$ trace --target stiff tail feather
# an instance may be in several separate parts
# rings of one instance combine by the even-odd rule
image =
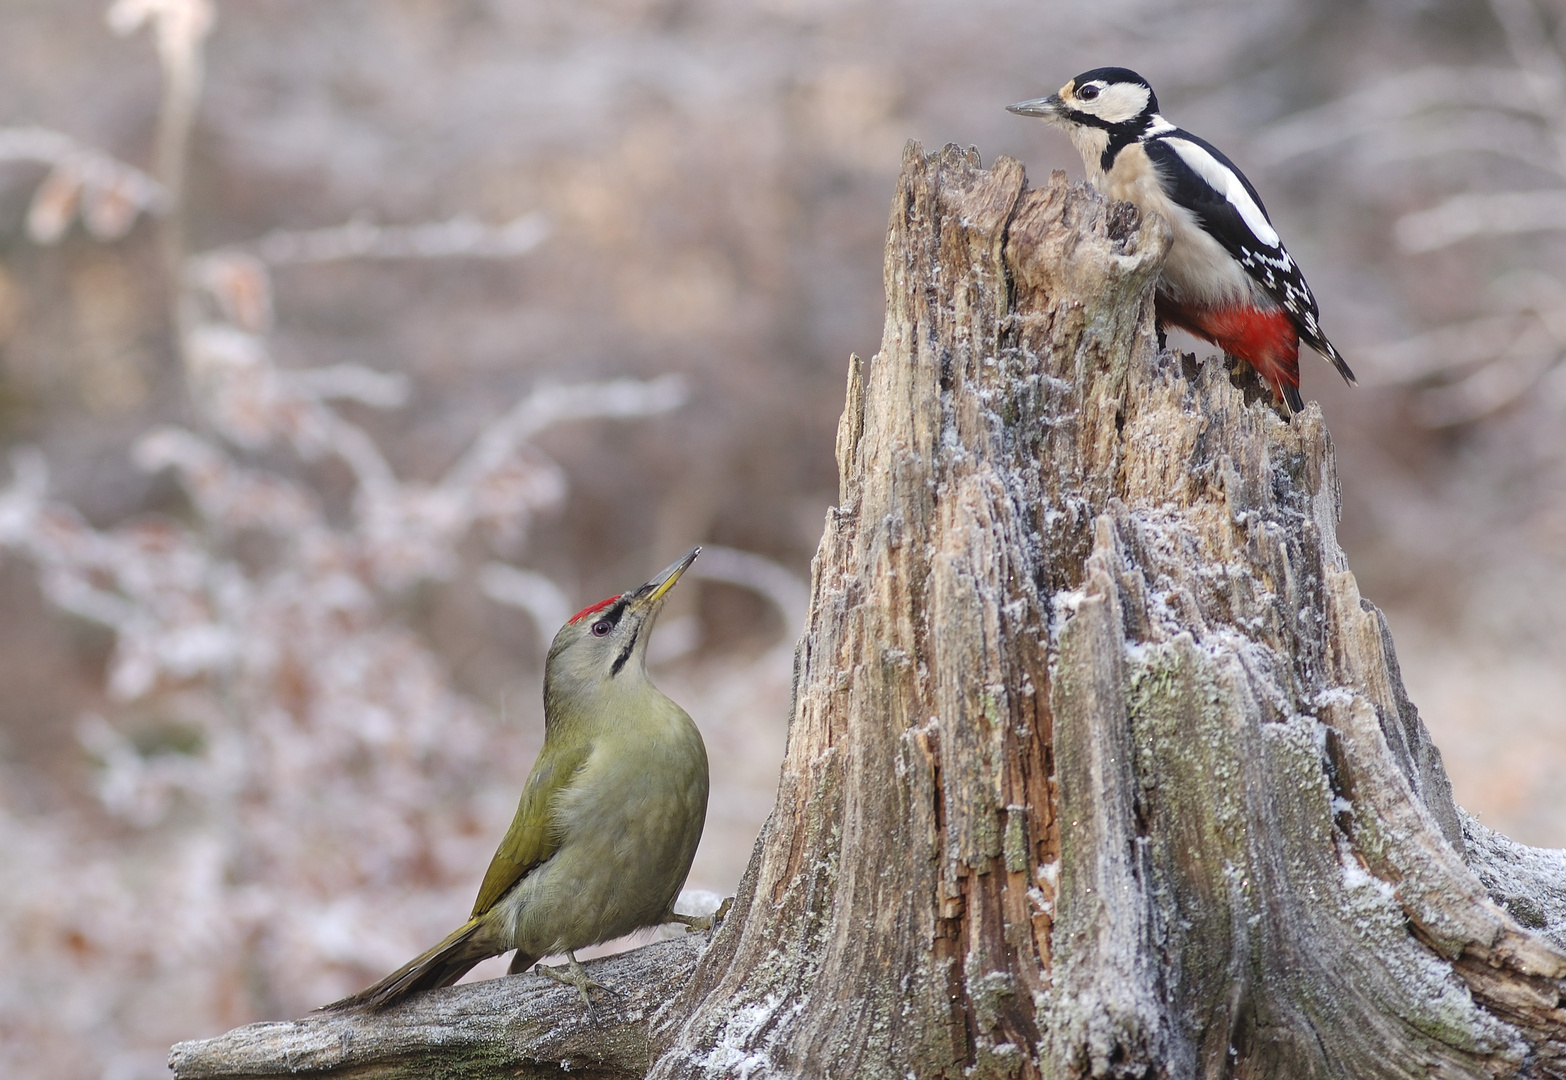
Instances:
[[[322,1007],[320,1011],[343,1011],[354,1009],[379,1010],[394,1004],[411,994],[452,985],[477,964],[498,952],[476,936],[482,923],[473,918],[442,941],[367,989]]]
[[[1282,381],[1278,381],[1273,384],[1275,392],[1279,394],[1286,405],[1290,417],[1304,409],[1304,402],[1297,385]]]
[[[1357,380],[1353,372],[1345,360],[1334,346],[1322,336],[1317,336],[1307,339],[1307,343],[1330,362],[1349,386],[1357,386]]]

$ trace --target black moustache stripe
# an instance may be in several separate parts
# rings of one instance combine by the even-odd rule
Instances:
[[[1081,126],[1089,126],[1101,128],[1107,130],[1113,130],[1117,125],[1093,115],[1075,110],[1070,110],[1067,115],[1070,121]]]
[[[627,643],[611,667],[611,677],[618,675],[628,660],[636,644],[636,638],[634,635]]]
[[[1134,128],[1129,125],[1105,125],[1110,132],[1110,139],[1101,157],[1100,167],[1105,172],[1109,171],[1121,150],[1139,140],[1140,131],[1145,127],[1145,123]]]

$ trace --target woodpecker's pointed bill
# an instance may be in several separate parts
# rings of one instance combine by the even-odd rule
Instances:
[[[1059,94],[1051,94],[1046,97],[1020,102],[1007,106],[1007,110],[1019,115],[1036,118],[1049,118],[1058,114],[1063,109],[1063,102]]]
[[[631,607],[636,610],[646,610],[660,604],[665,596],[688,568],[692,565],[702,549],[697,546],[670,565],[650,581],[629,595]]]
[[[1299,391],[1298,350],[1302,340],[1330,361],[1350,386],[1356,382],[1351,369],[1320,329],[1317,300],[1272,225],[1258,193],[1239,169],[1212,145],[1167,121],[1159,112],[1157,99],[1148,81],[1129,69],[1108,67],[1083,72],[1053,94],[1007,106],[1012,113],[1041,119],[1064,129],[1082,156],[1089,181],[1110,197],[1128,201],[1167,220],[1174,236],[1157,289],[1156,313],[1160,331],[1174,325],[1216,345],[1254,367],[1292,413],[1304,407]]]

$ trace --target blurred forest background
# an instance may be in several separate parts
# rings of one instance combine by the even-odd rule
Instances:
[[[539,742],[541,650],[574,607],[638,584],[695,542],[710,545],[659,626],[655,676],[703,727],[714,762],[714,804],[690,889],[732,892],[773,796],[810,558],[836,487],[832,445],[848,355],[878,348],[885,217],[906,139],[1022,158],[1036,179],[1081,168],[1064,137],[1002,110],[1102,63],[1135,66],[1156,85],[1166,115],[1223,147],[1257,183],[1363,385],[1348,391],[1316,357],[1304,358],[1305,397],[1320,399],[1337,443],[1345,498],[1341,537],[1365,594],[1389,612],[1410,694],[1436,735],[1463,804],[1491,826],[1533,845],[1566,842],[1566,6],[1558,0],[966,0],[578,0],[0,0],[0,784],[0,1072],[49,1078],[163,1076],[167,1044],[257,1019],[292,1016],[376,979],[461,921]]]

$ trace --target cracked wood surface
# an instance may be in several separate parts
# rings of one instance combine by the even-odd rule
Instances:
[[[1511,901],[1492,900],[1476,826],[1455,807],[1439,756],[1403,689],[1385,620],[1360,595],[1335,536],[1339,502],[1332,447],[1316,405],[1287,422],[1254,379],[1157,349],[1151,291],[1168,243],[1166,226],[1055,176],[1035,191],[1007,158],[984,170],[972,151],[909,149],[892,211],[886,264],[887,324],[878,356],[853,363],[837,449],[842,489],[814,564],[812,612],[799,651],[795,710],[779,796],[734,914],[679,999],[654,1022],[659,1077],[1350,1077],[1559,1075],[1563,1033],[1562,864],[1512,844]]]
[[[179,1043],[171,1050],[169,1063],[177,1080],[231,1080],[260,1077],[327,1077],[357,1080],[511,1077],[525,1080],[566,1075],[601,1080],[642,1077],[649,1067],[647,1028],[649,1015],[667,1002],[686,980],[705,946],[704,935],[692,935],[584,964],[591,976],[616,992],[594,995],[594,1007],[584,1007],[576,990],[535,974],[503,977],[424,993],[379,1013],[321,1012],[293,1021],[252,1024],[211,1039]]]
[[[692,941],[653,946],[601,964],[639,965],[641,954],[668,949],[671,957],[597,977],[634,989],[624,1008],[584,1019],[571,991],[517,979],[455,988],[376,1016],[263,1025],[174,1051],[178,1076],[370,1076],[546,1075],[564,1060],[592,1075],[722,1078],[1428,1077],[1566,1076],[1566,853],[1531,850],[1487,831],[1456,808],[1437,752],[1404,691],[1386,621],[1362,596],[1335,537],[1339,502],[1332,446],[1316,405],[1285,421],[1253,376],[1157,349],[1151,294],[1168,242],[1167,227],[1055,175],[1035,191],[1009,158],[983,169],[974,151],[909,147],[891,212],[886,260],[887,320],[880,353],[851,363],[837,447],[841,486],[814,563],[810,615],[798,650],[793,715],[777,801],[727,919],[703,954]]]

